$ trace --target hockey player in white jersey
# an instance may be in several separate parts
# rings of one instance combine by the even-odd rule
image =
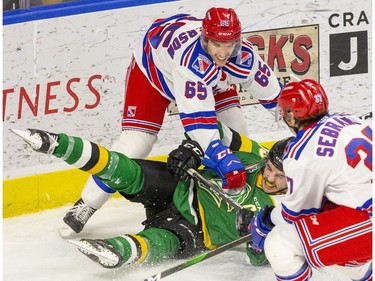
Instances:
[[[283,89],[278,101],[285,122],[296,134],[295,139],[290,142],[286,149],[283,164],[288,184],[288,191],[281,203],[274,208],[265,208],[252,220],[250,227],[253,238],[253,248],[264,251],[278,280],[310,280],[313,268],[332,266],[354,280],[372,280],[372,129],[358,118],[348,114],[328,114],[328,99],[324,90],[320,84],[313,80],[306,79],[299,82],[288,83]]]
[[[156,141],[167,107],[172,101],[177,104],[182,125],[188,137],[197,142],[205,153],[203,164],[215,170],[223,178],[226,189],[242,186],[246,178],[243,164],[230,152],[227,144],[220,141],[217,119],[236,131],[247,136],[247,126],[241,110],[238,95],[233,85],[239,84],[259,100],[262,105],[273,113],[281,87],[274,73],[253,49],[251,43],[241,38],[241,24],[233,9],[210,8],[202,21],[188,14],[180,14],[155,21],[147,31],[139,45],[134,52],[134,56],[128,70],[124,111],[124,117],[122,123],[122,133],[111,149],[122,153],[132,158],[143,158],[147,157]],[[65,237],[73,232],[80,232],[91,215],[105,203],[114,191],[109,188],[95,177],[91,177],[84,187],[81,198],[64,218],[65,225],[60,229],[60,234]]]

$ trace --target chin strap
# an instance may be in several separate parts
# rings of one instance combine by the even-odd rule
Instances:
[[[296,134],[298,133],[298,128],[297,127],[293,127],[289,125],[285,118],[283,116],[283,119],[286,125]]]

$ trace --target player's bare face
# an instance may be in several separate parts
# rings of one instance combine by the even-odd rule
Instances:
[[[268,160],[265,167],[263,174],[262,185],[262,189],[267,193],[277,193],[282,191],[286,191],[287,187],[286,179],[285,177],[285,173],[281,171],[274,166],[271,161]]]
[[[226,42],[221,42],[208,39],[207,44],[207,52],[211,57],[213,59],[217,66],[222,67],[227,63],[236,46],[237,42],[238,41]]]

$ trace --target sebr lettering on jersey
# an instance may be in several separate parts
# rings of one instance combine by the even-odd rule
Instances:
[[[337,142],[337,138],[338,138],[341,131],[344,127],[349,126],[355,124],[359,124],[354,121],[343,116],[340,118],[333,116],[331,121],[325,122],[320,132],[320,135],[318,139],[318,147],[316,151],[316,155],[324,157],[325,156],[331,157],[334,156]]]
[[[202,21],[188,14],[180,14],[168,18],[156,20],[146,33],[140,45],[134,51],[135,58],[139,63],[139,67],[154,87],[166,98],[177,103],[182,123],[186,132],[191,133],[200,129],[205,130],[205,135],[199,137],[207,139],[199,142],[204,150],[213,139],[218,139],[218,129],[215,108],[214,94],[227,90],[234,84],[239,84],[249,92],[273,113],[276,106],[276,100],[280,91],[280,85],[275,75],[263,61],[257,53],[253,51],[253,47],[250,42],[243,40],[239,51],[231,57],[229,62],[223,67],[218,67],[207,52],[203,48],[201,40],[201,31]]]
[[[361,120],[356,117],[345,114],[328,114],[318,122],[315,126],[306,128],[298,132],[296,137],[288,146],[283,163],[287,178],[289,188],[288,195],[282,203],[282,218],[278,217],[276,211],[272,218],[276,220],[283,219],[289,222],[294,222],[304,217],[318,213],[323,205],[322,197],[340,206],[345,206],[362,211],[366,211],[372,217],[372,180],[370,171],[372,171],[372,129],[366,124],[362,124]],[[323,156],[325,161],[320,161]]]

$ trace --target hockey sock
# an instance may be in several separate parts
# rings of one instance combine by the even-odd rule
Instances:
[[[127,194],[132,195],[136,194],[142,189],[144,179],[141,167],[133,160],[118,152],[110,151],[99,145],[82,139],[83,138],[69,136],[65,134],[59,134],[59,145],[53,153],[53,155],[63,160],[67,163],[96,176],[111,188],[117,191],[121,191]]]
[[[177,235],[172,232],[171,231],[159,228],[153,228],[151,227],[140,232],[139,235],[145,238],[148,243],[149,247],[149,255],[146,261],[153,263],[157,263],[167,259],[173,258],[179,251],[181,246],[180,244],[180,240]]]
[[[109,239],[105,239],[105,241],[111,244],[117,252],[118,252],[124,257],[125,264],[134,263],[140,263],[146,260],[148,262],[153,263],[157,263],[169,258],[171,258],[176,255],[180,247],[180,242],[177,236],[171,232],[167,230],[155,228],[149,228],[137,234],[130,234]]]
[[[148,246],[146,240],[138,235],[134,234],[125,235],[116,237],[108,239],[105,239],[105,241],[112,245],[117,252],[121,254],[124,260],[125,264],[135,263],[139,263],[143,262],[146,258],[148,254]]]

